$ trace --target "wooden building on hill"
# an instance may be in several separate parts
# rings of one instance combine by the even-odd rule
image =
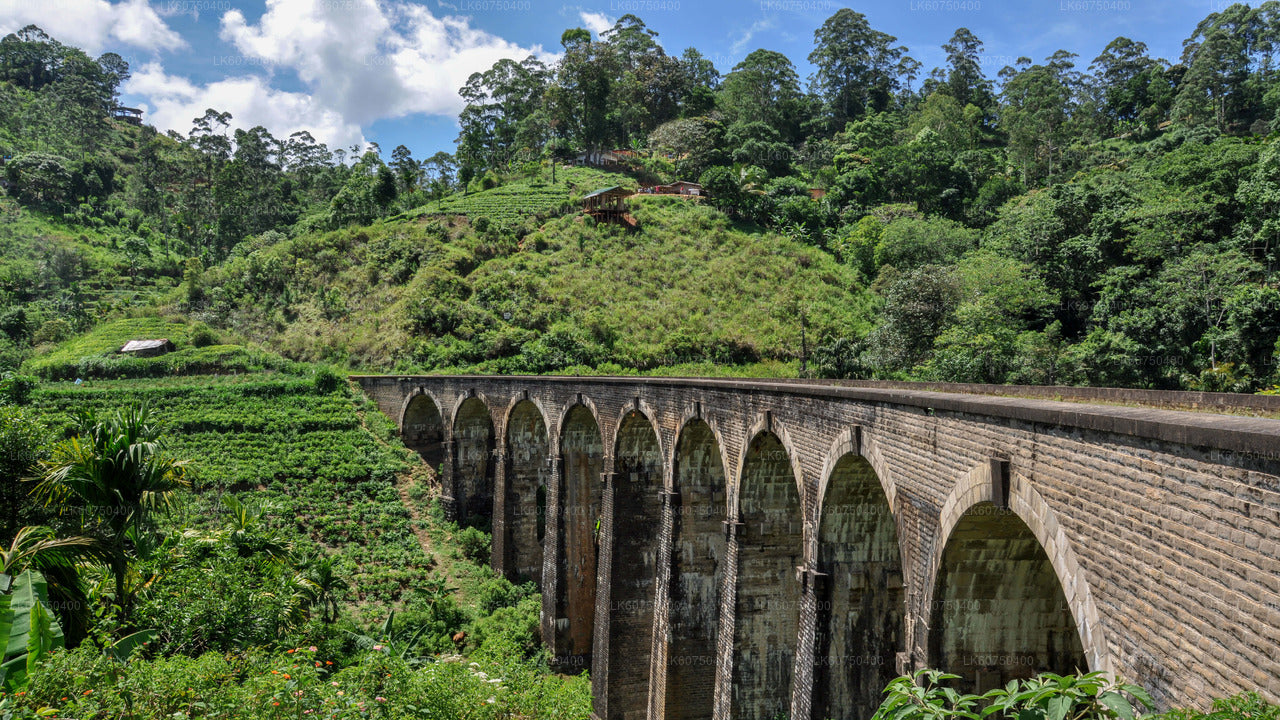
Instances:
[[[141,109],[122,106],[117,106],[112,109],[112,118],[138,126],[142,125],[143,112]]]
[[[618,186],[614,186],[595,191],[583,197],[582,202],[583,213],[594,218],[599,222],[617,222],[634,228],[637,224],[636,220],[626,212],[626,206],[623,200],[632,195],[631,191]]]

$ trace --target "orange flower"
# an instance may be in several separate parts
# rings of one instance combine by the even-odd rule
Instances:
[[[90,689],[85,691],[82,694],[83,696],[87,696],[91,694],[94,690]]]
[[[281,676],[285,679],[291,679],[291,676],[287,673],[286,673]]]

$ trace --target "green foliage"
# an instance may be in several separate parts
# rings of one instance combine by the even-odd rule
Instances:
[[[459,546],[467,559],[478,564],[487,562],[491,546],[491,539],[490,535],[474,527],[468,527],[461,530],[456,537]]]
[[[10,691],[25,688],[40,662],[46,659],[53,650],[64,646],[63,632],[51,609],[45,580],[39,572],[28,570],[13,578],[8,575],[0,575],[0,645],[4,649],[0,656],[0,687]]]
[[[55,705],[62,717],[171,717],[179,713],[189,718],[280,719],[314,716],[356,718],[373,716],[402,719],[426,715],[444,720],[495,720],[506,717],[534,717],[564,720],[586,717],[590,712],[589,679],[584,676],[564,678],[544,674],[536,665],[511,661],[472,663],[456,659],[417,665],[386,650],[386,645],[358,653],[351,664],[339,669],[324,649],[304,647],[272,652],[256,651],[232,654],[209,653],[196,658],[176,656],[118,666],[88,646],[53,656],[17,704],[21,709]]]
[[[1102,673],[1062,676],[1044,673],[1030,679],[1012,681],[1005,687],[992,690],[982,695],[961,694],[947,685],[960,676],[927,669],[892,680],[886,689],[886,698],[873,716],[873,720],[951,720],[959,718],[974,720],[989,717],[1016,717],[1031,720],[1134,720],[1137,709],[1154,707],[1154,702],[1140,686],[1109,679]]]

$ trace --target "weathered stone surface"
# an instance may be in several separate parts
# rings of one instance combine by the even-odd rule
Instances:
[[[946,392],[916,386],[645,378],[444,377],[356,377],[367,393],[402,427],[407,444],[443,466],[446,501],[461,516],[491,502],[496,562],[509,575],[524,575],[541,561],[544,639],[564,669],[591,669],[599,715],[610,717],[768,717],[779,709],[797,718],[865,716],[871,690],[892,674],[922,666],[950,665],[977,687],[1069,663],[1120,674],[1145,686],[1161,705],[1208,705],[1209,699],[1252,689],[1280,700],[1280,420]],[[1168,406],[1249,404],[1249,399],[1100,390],[1087,398]]]

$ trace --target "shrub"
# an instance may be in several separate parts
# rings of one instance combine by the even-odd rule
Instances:
[[[320,366],[316,370],[313,378],[316,390],[322,394],[326,394],[334,392],[342,385],[343,379],[334,369],[328,366]]]
[[[473,527],[469,527],[462,530],[457,534],[456,539],[464,557],[477,564],[488,564],[491,546],[491,535]]]
[[[191,346],[201,348],[220,344],[220,338],[214,330],[204,323],[197,323],[192,329],[190,337]]]

